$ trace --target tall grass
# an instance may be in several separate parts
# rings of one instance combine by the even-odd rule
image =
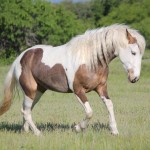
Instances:
[[[116,119],[118,124],[118,128],[120,132],[119,136],[115,136],[111,135],[108,126],[108,114],[105,107],[100,99],[96,93],[92,92],[87,94],[89,100],[94,112],[94,115],[90,122],[88,129],[83,133],[76,134],[76,133],[72,131],[72,126],[76,123],[83,119],[85,114],[81,106],[76,99],[73,94],[62,94],[50,91],[47,91],[43,96],[39,102],[35,107],[33,111],[33,119],[36,123],[38,127],[42,130],[43,136],[38,138],[31,133],[21,133],[22,115],[20,111],[22,103],[22,97],[21,93],[19,98],[16,94],[16,96],[13,102],[12,106],[9,111],[0,117],[0,150],[6,150],[10,149],[19,150],[146,150],[150,149],[150,144],[149,140],[150,134],[150,70],[149,72],[150,64],[150,51],[146,51],[142,64],[141,78],[137,83],[133,84],[129,83],[127,79],[127,76],[123,69],[121,64],[118,59],[114,60],[110,65],[110,70],[108,82],[108,87],[109,95],[113,102],[115,111]],[[2,97],[3,81],[8,70],[9,66],[0,66],[0,97]]]

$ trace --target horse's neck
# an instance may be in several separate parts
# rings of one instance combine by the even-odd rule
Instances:
[[[109,54],[108,59],[108,63],[110,63],[113,59],[117,57],[114,52],[110,53]]]
[[[108,66],[109,63],[116,57],[115,53],[115,49],[111,48],[110,50],[106,50],[106,51],[102,53],[102,55],[99,59],[98,61],[100,61],[97,63],[103,66]]]

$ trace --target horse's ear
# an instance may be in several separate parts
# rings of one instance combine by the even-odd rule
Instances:
[[[137,42],[136,38],[131,35],[127,29],[126,28],[126,32],[127,38],[129,42],[129,44],[133,44]]]

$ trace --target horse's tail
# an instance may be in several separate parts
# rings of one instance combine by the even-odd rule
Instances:
[[[4,93],[3,100],[0,106],[0,115],[4,114],[9,108],[10,108],[13,97],[14,89],[15,89],[16,81],[14,74],[15,62],[14,62],[11,67],[5,79],[4,88]]]

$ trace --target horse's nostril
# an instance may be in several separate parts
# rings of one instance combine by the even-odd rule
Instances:
[[[130,82],[134,83],[138,81],[139,80],[138,77],[136,77]]]

